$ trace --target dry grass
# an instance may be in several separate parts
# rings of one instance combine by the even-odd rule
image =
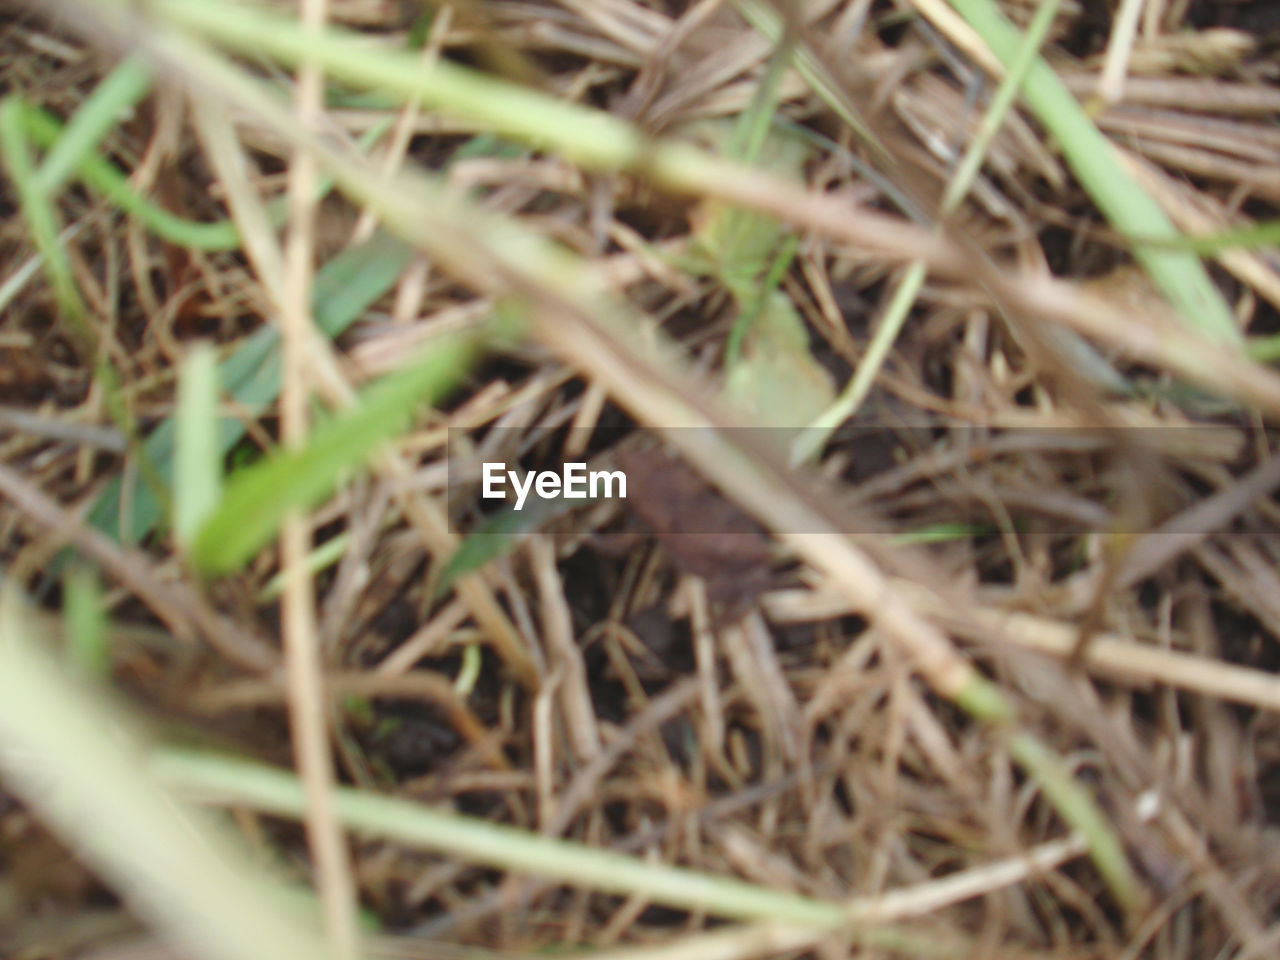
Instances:
[[[1270,445],[1280,413],[1280,375],[1184,323],[1147,278],[1031,114],[1014,110],[959,212],[935,225],[936,206],[992,92],[999,63],[945,3],[813,0],[797,32],[881,146],[860,140],[802,70],[781,73],[773,137],[804,134],[803,184],[772,169],[667,164],[648,137],[707,145],[713,122],[757,110],[773,47],[726,2],[455,0],[429,9],[380,0],[269,4],[397,50],[417,36],[422,64],[450,61],[629,121],[643,136],[637,156],[616,161],[489,136],[490,120],[330,86],[319,66],[236,61],[293,99],[256,107],[157,31],[127,42],[160,62],[160,81],[97,148],[145,198],[192,221],[232,220],[244,243],[233,251],[165,241],[77,179],[54,194],[75,306],[34,260],[43,248],[12,180],[0,184],[8,215],[0,230],[0,556],[5,582],[37,600],[29,628],[59,650],[82,639],[58,565],[67,546],[102,572],[107,665],[93,681],[146,719],[145,756],[188,741],[297,770],[297,807],[171,770],[158,783],[221,804],[261,870],[316,889],[332,956],[493,957],[571,950],[603,957],[928,956],[1031,958],[1274,956],[1280,948],[1280,599],[1280,471]],[[1274,218],[1280,202],[1280,100],[1266,3],[1064,3],[1050,31],[1047,60],[1118,148],[1122,164],[1179,228],[1198,235]],[[163,528],[130,545],[86,520],[110,480],[141,484],[137,443],[174,412],[178,368],[193,341],[212,340],[229,355],[270,323],[281,328],[282,395],[264,407],[223,397],[245,431],[227,464],[306,444],[423,346],[475,341],[483,352],[451,394],[312,509],[293,511],[273,544],[216,581],[193,572],[194,551]],[[20,958],[168,956],[162,921],[79,834],[44,809],[1,722],[0,949]],[[646,503],[588,505],[484,537],[477,463],[644,458],[656,433],[686,461]],[[33,4],[7,4],[0,23],[5,91],[67,120],[116,64],[119,44],[91,29],[91,9],[67,1],[72,27]],[[357,817],[372,793],[633,857],[615,880],[422,840]],[[775,279],[808,342],[798,351],[753,331],[731,272],[706,265],[707,238],[728,204],[773,216],[796,237],[795,258]],[[864,404],[833,433],[820,460],[792,467],[775,407],[811,388],[830,397],[854,375],[905,267],[918,260],[930,270]],[[336,339],[315,335],[313,288],[335,257],[367,240],[380,223],[413,246],[388,288]],[[1217,252],[1210,275],[1251,344],[1280,331],[1280,266],[1274,246]],[[626,874],[647,860],[747,882],[739,909]],[[725,509],[754,525],[723,549],[708,528]],[[733,407],[721,387],[734,362],[747,363],[748,403]],[[340,549],[316,570],[308,555],[341,537]],[[314,199],[324,173],[346,190]],[[1022,25],[1036,4],[1001,4]],[[270,201],[289,198],[283,230]]]

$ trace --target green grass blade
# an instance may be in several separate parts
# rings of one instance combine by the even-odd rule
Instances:
[[[1177,239],[1180,235],[1159,206],[1125,171],[1108,139],[1098,129],[1059,78],[1041,57],[1029,69],[1022,95],[1041,123],[1054,135],[1071,170],[1114,228],[1130,238]],[[1188,327],[1220,341],[1235,344],[1244,342],[1230,311],[1198,257],[1186,251],[1139,246],[1134,253],[1154,283],[1180,313]],[[952,5],[1006,64],[1016,55],[1022,37],[991,0],[951,0]]]
[[[464,375],[477,351],[471,339],[442,338],[433,345],[426,356],[368,388],[353,409],[319,427],[305,447],[296,451],[280,451],[230,477],[222,502],[197,535],[190,555],[195,566],[208,574],[225,574],[237,568],[273,538],[288,511],[312,509],[331,493],[343,474],[362,465],[378,447],[406,425],[418,404],[437,400]]]
[[[208,3],[203,0],[152,0],[152,7],[169,21],[230,47],[264,54],[294,65],[307,58],[324,68],[329,79],[388,93],[452,113],[524,141],[556,149],[571,160],[596,169],[620,169],[634,165],[646,155],[648,141],[630,123],[603,112],[561,100],[493,78],[442,59],[424,69],[420,55],[413,51],[384,49],[370,57],[366,39],[341,29],[329,29],[316,37],[302,29],[297,19],[238,3]]]
[[[1275,363],[1280,360],[1280,335],[1273,334],[1250,338],[1246,343],[1246,350],[1250,357],[1258,362],[1269,363]]]
[[[852,103],[837,79],[831,76],[821,61],[806,46],[798,45],[790,55],[795,68],[819,97],[838,116],[883,160],[891,159],[883,146],[859,115],[856,106]],[[777,11],[768,3],[761,0],[735,0],[735,6],[743,17],[756,31],[776,45],[784,41],[786,27]]]
[[[949,179],[941,204],[941,212],[944,218],[957,209],[978,175],[992,143],[1003,125],[1052,26],[1060,6],[1060,0],[1041,0],[1038,7],[1008,66],[1007,72],[998,87],[983,117],[977,133]]]
[[[76,173],[85,184],[121,211],[135,218],[158,237],[179,246],[211,252],[238,249],[241,242],[236,225],[229,220],[207,223],[188,220],[173,214],[154,204],[133,189],[127,178],[107,159],[92,152],[77,158]],[[34,143],[55,151],[65,128],[57,119],[43,109],[23,104],[21,125]],[[283,223],[284,206],[278,203],[273,209]]]
[[[794,39],[784,34],[775,43],[776,48],[768,60],[747,109],[738,118],[728,144],[728,156],[751,164],[757,159],[768,136],[780,103],[781,83],[785,66],[790,58],[794,48]]]
[[[811,424],[811,428],[800,433],[794,442],[791,455],[793,463],[801,463],[817,456],[835,430],[860,407],[869,392],[904,324],[926,279],[927,269],[923,262],[915,261],[901,274],[888,305],[854,374],[834,403],[820,414]]]
[[[179,379],[176,414],[177,436],[173,491],[173,528],[178,544],[188,546],[196,532],[215,508],[221,497],[222,466],[218,438],[217,410],[218,390],[216,354],[209,344],[198,344],[186,359]]]
[[[239,249],[241,241],[237,227],[231,220],[204,222],[189,220],[175,215],[153,203],[134,189],[127,178],[111,162],[94,152],[73,156],[68,148],[66,162],[74,161],[75,172],[85,184],[121,211],[135,218],[148,230],[159,238],[182,247],[209,252]],[[66,127],[49,113],[39,108],[23,103],[20,107],[22,127],[31,141],[51,152],[37,175],[51,179],[49,159],[62,150]],[[268,214],[273,224],[282,225],[287,217],[287,198],[281,197],[267,203]],[[361,139],[362,146],[374,142],[389,127],[390,121],[383,121],[370,129]],[[327,194],[333,185],[326,177],[318,186],[318,195]]]
[[[864,401],[908,318],[927,277],[926,264],[917,260],[904,271],[855,373],[835,402],[812,423],[812,428],[799,435],[793,445],[792,462],[804,462],[816,456],[839,425],[855,413]],[[1009,65],[1008,70],[983,117],[979,130],[948,180],[940,208],[941,217],[948,217],[959,207],[978,175],[991,144],[1004,122],[1051,26],[1060,4],[1059,0],[1042,0]],[[1072,331],[1059,330],[1061,340],[1074,338]],[[1087,344],[1079,340],[1079,349],[1092,353]]]
[[[722,916],[757,919],[762,917],[821,927],[838,925],[847,919],[842,906],[741,881],[648,861],[475,818],[439,813],[420,804],[339,787],[334,792],[335,810],[349,828],[398,840],[403,843],[510,870],[529,873],[606,891],[643,896],[684,909],[703,910]],[[251,806],[285,816],[299,816],[302,809],[301,786],[292,774],[256,763],[171,750],[154,757],[153,766],[165,783],[199,796]]]
[[[327,540],[309,552],[303,566],[309,574],[314,576],[340,562],[345,553],[350,542],[348,534],[342,533]],[[287,571],[282,569],[275,574],[258,592],[254,598],[258,604],[267,604],[279,598],[284,590]]]
[[[110,651],[107,638],[106,621],[101,588],[96,573],[91,567],[77,563],[68,568],[63,578],[64,616],[68,644],[67,660],[72,669],[85,678],[102,679],[108,676],[110,663]]]
[[[1160,248],[1187,250],[1200,254],[1210,255],[1237,248],[1254,250],[1280,245],[1280,220],[1272,220],[1201,236],[1181,236],[1166,239],[1144,238],[1133,240],[1138,245],[1147,245]]]
[[[1012,731],[1016,713],[998,686],[976,672],[954,699],[956,703],[972,716],[988,723],[994,728],[1011,731],[1007,744],[1011,755],[1039,785],[1064,821],[1085,839],[1091,860],[1105,879],[1111,892],[1127,911],[1136,912],[1146,908],[1143,884],[1137,877],[1125,851],[1123,843],[1085,787],[1074,779],[1069,769],[1059,756],[1030,734]]]
[[[151,88],[152,74],[150,67],[136,58],[129,58],[118,65],[82,103],[55,143],[47,145],[48,153],[36,177],[36,187],[49,196],[61,188],[76,170],[84,164],[86,158],[93,156],[99,143],[119,121],[122,114],[142,99]]]
[[[56,241],[60,230],[57,213],[47,193],[39,188],[36,170],[32,160],[23,121],[24,104],[15,96],[10,96],[0,103],[0,150],[36,247],[44,261],[44,266],[63,317],[69,325],[81,354],[93,358],[97,341],[85,320],[85,311],[73,279],[69,260],[64,248]]]
[[[1030,733],[1019,733],[1009,738],[1008,747],[1010,754],[1040,785],[1044,792],[1063,819],[1084,838],[1092,861],[1112,892],[1126,909],[1135,915],[1148,906],[1142,882],[1137,877],[1123,842],[1085,786],[1073,776],[1070,768],[1061,757]]]
[[[394,286],[414,253],[405,242],[386,232],[379,232],[361,245],[344,250],[328,262],[316,277],[313,290],[313,314],[316,327],[329,338],[335,338]]]
[[[526,535],[540,529],[549,519],[567,511],[555,508],[553,500],[529,504],[522,512],[510,508],[480,521],[457,546],[442,570],[436,588],[436,598],[444,596],[459,578],[477,572],[494,560],[511,553]]]

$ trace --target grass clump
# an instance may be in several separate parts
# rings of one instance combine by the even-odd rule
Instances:
[[[67,4],[67,24],[32,8],[5,21],[0,143],[8,177],[0,384],[0,827],[0,944],[16,956],[111,948],[105,929],[209,957],[574,952],[737,958],[850,948],[904,956],[1267,955],[1275,822],[1273,595],[1278,377],[1266,364],[1280,297],[1268,256],[1276,216],[1262,124],[1231,105],[1274,102],[1265,55],[1242,33],[1202,76],[1179,75],[1170,40],[1241,21],[1198,4],[1152,6],[1136,33],[1067,3],[617,3],[448,4],[411,17],[333,0],[291,7],[182,0]],[[480,464],[494,460],[524,473],[567,461],[640,465],[653,490],[514,517],[480,497]],[[51,891],[20,870],[26,852],[55,841],[73,855],[76,884]]]

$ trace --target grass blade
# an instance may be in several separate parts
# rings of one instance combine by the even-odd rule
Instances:
[[[142,99],[151,88],[152,74],[150,67],[139,59],[129,58],[118,65],[83,102],[70,122],[61,130],[56,142],[47,145],[48,153],[36,177],[36,187],[49,196],[61,188],[76,170],[82,167],[87,158],[95,156],[98,144],[120,120],[122,114]]]
[[[207,344],[199,344],[192,350],[183,367],[178,386],[176,421],[178,429],[174,476],[173,517],[174,530],[178,543],[185,547],[220,500],[222,469],[218,438],[217,411],[217,364],[213,348]]]
[[[774,890],[738,880],[652,862],[479,819],[437,812],[420,804],[338,787],[334,799],[339,816],[349,828],[392,838],[404,843],[511,870],[525,872],[618,893],[642,895],[684,909],[705,910],[723,916],[754,919],[766,917],[819,927],[840,925],[847,917],[841,905]],[[299,816],[302,809],[302,789],[295,775],[256,763],[185,752],[167,751],[155,757],[153,765],[163,781],[184,792],[204,798],[249,805],[281,815]]]
[[[280,452],[230,477],[224,498],[193,542],[192,559],[197,568],[213,575],[233,571],[272,538],[288,511],[313,509],[333,490],[343,473],[363,464],[372,452],[406,425],[418,403],[435,401],[463,376],[477,350],[471,340],[453,338],[439,340],[425,357],[367,389],[356,407],[317,429],[306,447],[296,451]]]
[[[1123,168],[1109,140],[1102,134],[1044,59],[1038,57],[1028,72],[1022,92],[1024,98],[1042,124],[1053,134],[1072,171],[1113,227],[1129,237],[1173,241],[1181,236],[1156,202],[1139,187]],[[1244,342],[1231,313],[1196,254],[1185,251],[1147,246],[1135,247],[1135,255],[1155,284],[1179,312],[1188,327],[1222,342],[1236,345]],[[1005,64],[1015,58],[1022,37],[991,0],[951,0],[951,4],[970,24]]]
[[[85,678],[102,679],[108,676],[110,660],[106,619],[101,588],[95,571],[85,564],[75,564],[69,567],[64,577],[64,614],[68,645],[67,661],[73,669]]]

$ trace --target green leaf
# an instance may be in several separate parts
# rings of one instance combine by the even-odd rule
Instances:
[[[368,388],[354,408],[319,428],[305,447],[295,451],[280,451],[230,477],[222,503],[198,533],[190,557],[197,568],[209,574],[223,574],[236,569],[272,539],[285,516],[291,510],[306,510],[317,506],[331,493],[344,473],[362,465],[381,444],[405,427],[418,404],[437,400],[464,375],[477,351],[471,339],[442,338],[432,346],[426,356]]]

